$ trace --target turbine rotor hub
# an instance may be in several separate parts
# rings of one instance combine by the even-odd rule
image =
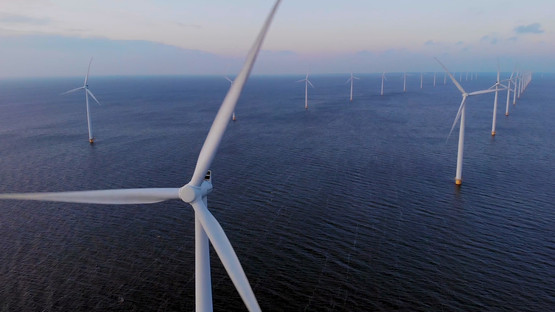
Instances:
[[[189,184],[186,184],[186,185],[180,188],[178,193],[180,199],[187,203],[191,203],[202,196],[198,196],[201,194],[201,188],[199,187],[193,186]]]

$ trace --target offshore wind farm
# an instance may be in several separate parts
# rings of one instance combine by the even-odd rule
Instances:
[[[221,72],[173,75],[106,75],[106,54],[89,64],[83,87],[75,88],[76,78],[56,75],[44,76],[38,67],[36,77],[0,78],[0,230],[1,238],[0,309],[8,311],[61,310],[86,311],[126,310],[268,311],[391,311],[467,311],[471,310],[548,311],[555,305],[553,289],[555,263],[553,233],[553,166],[550,156],[555,148],[552,124],[555,75],[548,69],[538,72],[536,62],[515,61],[515,54],[488,58],[488,64],[463,66],[456,54],[436,44],[437,54],[401,68],[380,56],[363,53],[364,57],[380,59],[369,71],[368,64],[354,61],[333,74],[314,65],[329,65],[330,59],[308,66],[295,66],[302,73],[267,74],[269,59],[262,49],[259,75],[254,62],[278,5],[278,0],[265,22],[258,15],[260,35],[251,34],[252,45],[242,68],[226,68],[238,76],[225,76]],[[283,32],[280,14],[293,14],[285,2],[264,46],[275,47],[272,31]],[[75,97],[60,94],[84,90],[86,107]],[[543,34],[542,24],[518,30],[532,34]],[[88,106],[88,96],[101,99],[103,106]],[[0,12],[0,25],[18,20]],[[95,96],[88,88],[88,81],[94,81]],[[282,58],[275,66],[289,68]],[[499,102],[506,104],[505,113],[498,109]],[[84,74],[84,61],[77,76]],[[92,136],[91,117],[96,123]],[[178,200],[192,204],[186,208]]]

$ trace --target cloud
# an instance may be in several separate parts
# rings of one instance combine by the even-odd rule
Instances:
[[[544,33],[544,31],[545,30],[541,29],[541,24],[537,23],[531,23],[533,24],[526,25],[522,25],[518,26],[514,29],[516,33],[521,34],[537,34]]]
[[[499,38],[495,35],[484,35],[480,40],[481,42],[485,42],[489,43],[493,45],[497,44],[499,42]]]
[[[0,23],[11,24],[21,24],[42,25],[46,25],[50,23],[50,19],[44,18],[34,18],[26,16],[20,15],[7,14],[5,13],[0,13]]]

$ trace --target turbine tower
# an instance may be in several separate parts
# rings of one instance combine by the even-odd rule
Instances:
[[[385,72],[382,73],[381,82],[381,90],[380,95],[383,96],[384,92],[384,80],[388,80],[387,79],[385,75]]]
[[[511,91],[511,83],[513,79],[514,71],[513,72],[510,77],[507,81],[507,92],[506,105],[506,109],[505,116],[509,116],[509,107]]]
[[[105,204],[147,204],[160,202],[168,200],[179,199],[191,205],[195,213],[195,261],[196,311],[212,311],[212,304],[209,250],[209,243],[211,243],[246,306],[249,311],[261,311],[260,307],[234,250],[220,224],[207,208],[207,196],[212,190],[212,176],[209,169],[214,159],[219,146],[244,85],[249,76],[273,17],[279,5],[281,0],[277,0],[274,5],[261,30],[249,52],[243,66],[224,99],[210,129],[200,152],[192,178],[187,184],[180,188],[159,188],[125,189],[67,192],[41,193],[0,194],[0,199],[11,199],[52,201],[78,203]]]
[[[63,95],[75,92],[80,90],[84,90],[85,92],[86,113],[87,119],[88,135],[89,139],[89,143],[92,144],[94,143],[94,139],[93,135],[91,117],[90,119],[89,98],[89,94],[100,106],[100,103],[89,89],[88,84],[88,78],[90,70],[91,65],[93,58],[91,57],[88,67],[87,73],[84,82],[83,86],[78,88],[72,89],[61,94]]]

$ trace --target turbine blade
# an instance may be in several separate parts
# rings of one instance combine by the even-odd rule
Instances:
[[[224,231],[219,223],[216,219],[210,212],[202,200],[196,200],[191,203],[195,211],[195,214],[201,223],[209,239],[237,290],[249,311],[259,311],[261,310],[243,269],[235,252]]]
[[[454,128],[459,120],[461,115],[462,110],[466,102],[467,96],[464,96],[464,94],[458,111],[455,119],[453,123],[449,133],[447,139],[448,140],[454,129]]]
[[[496,90],[494,89],[487,89],[489,90],[485,90],[475,91],[468,94],[470,96],[476,95],[489,93],[496,92]],[[503,89],[497,89],[497,91],[498,91]]]
[[[100,103],[93,94],[88,88],[85,88],[87,93],[100,105],[101,105]]]
[[[467,93],[466,92],[456,79],[453,76],[446,67],[446,66],[441,63],[436,57],[433,58],[442,66],[445,71],[449,76],[452,81],[459,90],[462,94]]]
[[[179,188],[140,188],[138,189],[126,189],[104,190],[58,192],[24,193],[0,194],[0,199],[32,200],[77,203],[102,204],[147,204],[160,202],[172,199],[179,199]]]
[[[307,79],[308,84],[312,87],[314,88],[314,85]]]
[[[88,78],[90,70],[91,65],[93,58],[91,57],[88,67],[87,73],[84,81],[84,86],[86,86],[88,81]]]
[[[269,27],[281,0],[277,0],[265,22],[249,53],[241,71],[232,84],[215,118],[199,155],[193,176],[190,183],[195,186],[199,186],[204,179],[206,173],[211,165],[226,129],[244,85],[249,76],[257,56]]]
[[[344,84],[346,84],[350,82],[353,78],[351,77],[349,78],[348,78]]]
[[[66,95],[64,94],[72,93],[79,90],[84,89],[84,87],[77,87],[79,88],[75,88],[65,92],[61,93],[61,95]]]
[[[231,83],[233,83],[233,79],[232,81],[229,77],[225,76],[223,77]]]
[[[295,81],[296,82],[302,82],[306,81],[306,79],[303,79]]]

